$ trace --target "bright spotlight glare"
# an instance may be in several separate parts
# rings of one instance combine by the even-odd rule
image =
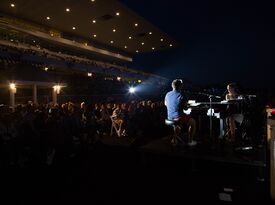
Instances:
[[[14,83],[11,83],[10,85],[10,89],[15,89],[16,87]]]
[[[134,87],[130,87],[129,90],[130,93],[135,93],[136,89]]]

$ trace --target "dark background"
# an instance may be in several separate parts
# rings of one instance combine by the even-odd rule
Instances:
[[[225,1],[217,0],[171,0],[167,1],[161,0],[120,0],[127,6],[151,22],[176,40],[179,44],[176,48],[156,53],[135,55],[133,67],[158,74],[170,78],[185,78],[199,85],[203,85],[216,84],[223,85],[233,81],[238,83],[245,87],[258,88],[263,89],[270,88],[275,88],[273,81],[275,72],[274,65],[274,33],[275,29],[274,24],[274,7],[271,1],[265,1],[229,0]]]

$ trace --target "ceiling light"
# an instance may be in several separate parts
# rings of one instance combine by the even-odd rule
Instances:
[[[111,44],[115,43],[113,42],[115,41],[110,41]]]
[[[66,8],[66,12],[70,12],[70,9],[68,8]]]
[[[94,23],[96,23],[96,20],[91,21]]]
[[[94,34],[93,37],[96,38],[97,36],[98,35]]]
[[[144,42],[142,42],[141,45],[144,45]]]
[[[10,4],[11,7],[15,7],[15,4],[11,3],[13,4]]]
[[[118,12],[116,12],[116,16],[119,16],[121,14]]]
[[[127,49],[127,46],[125,44],[124,48]]]
[[[171,44],[168,46],[172,47],[174,45]]]
[[[50,68],[46,67],[44,69],[45,71],[49,71],[47,70]]]
[[[135,23],[135,27],[139,26],[138,25],[138,23]]]
[[[116,32],[116,29],[113,29],[113,32]]]
[[[88,72],[87,75],[88,77],[92,77],[92,73],[90,72]]]
[[[95,2],[95,0],[91,0],[91,2]]]
[[[162,37],[160,40],[161,41],[163,41]]]
[[[48,20],[50,20],[50,17],[48,16],[45,18]]]
[[[72,27],[73,30],[77,29],[75,28],[77,27]]]
[[[136,49],[136,53],[139,53],[138,49],[137,51]]]
[[[129,35],[129,39],[132,39],[131,35],[130,37]]]
[[[156,48],[152,47],[152,51],[153,50]]]
[[[149,32],[150,35],[152,35],[152,32]]]

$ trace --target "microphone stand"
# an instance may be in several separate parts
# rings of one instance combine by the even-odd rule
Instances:
[[[212,110],[212,97],[214,96],[210,95],[207,97],[209,98],[210,108],[210,129],[209,134],[211,140],[212,138],[212,115],[213,117]]]
[[[211,95],[208,96],[209,100],[210,112],[210,126],[209,124],[210,128],[209,135],[211,140],[212,138],[213,130],[212,132],[213,124],[213,116],[214,112],[213,114],[212,103],[212,98],[217,96]]]
[[[199,93],[199,94],[208,96],[209,100],[210,112],[210,117],[209,132],[209,136],[211,140],[212,138],[213,131],[212,130],[213,124],[212,120],[213,116],[214,112],[213,114],[212,103],[212,98],[222,98],[219,96],[217,96],[205,93]]]
[[[214,95],[213,95],[206,93],[199,92],[197,93],[192,92],[188,91],[186,92],[192,94],[197,94],[207,96],[209,99],[210,114],[209,129],[209,137],[212,141],[213,139],[213,113],[214,115],[213,108],[213,98],[219,99],[222,97]],[[220,122],[220,136],[222,132],[221,129],[221,120]]]

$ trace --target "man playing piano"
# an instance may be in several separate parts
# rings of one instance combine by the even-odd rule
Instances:
[[[183,125],[187,125],[188,127],[188,144],[189,146],[193,146],[197,144],[194,140],[194,136],[196,131],[196,124],[194,119],[184,114],[183,109],[186,109],[187,103],[187,99],[183,93],[182,94],[183,87],[183,83],[181,79],[174,79],[172,83],[172,91],[168,92],[165,97],[165,102],[164,102],[167,108],[167,114],[168,120],[170,120],[178,122],[178,124]]]

